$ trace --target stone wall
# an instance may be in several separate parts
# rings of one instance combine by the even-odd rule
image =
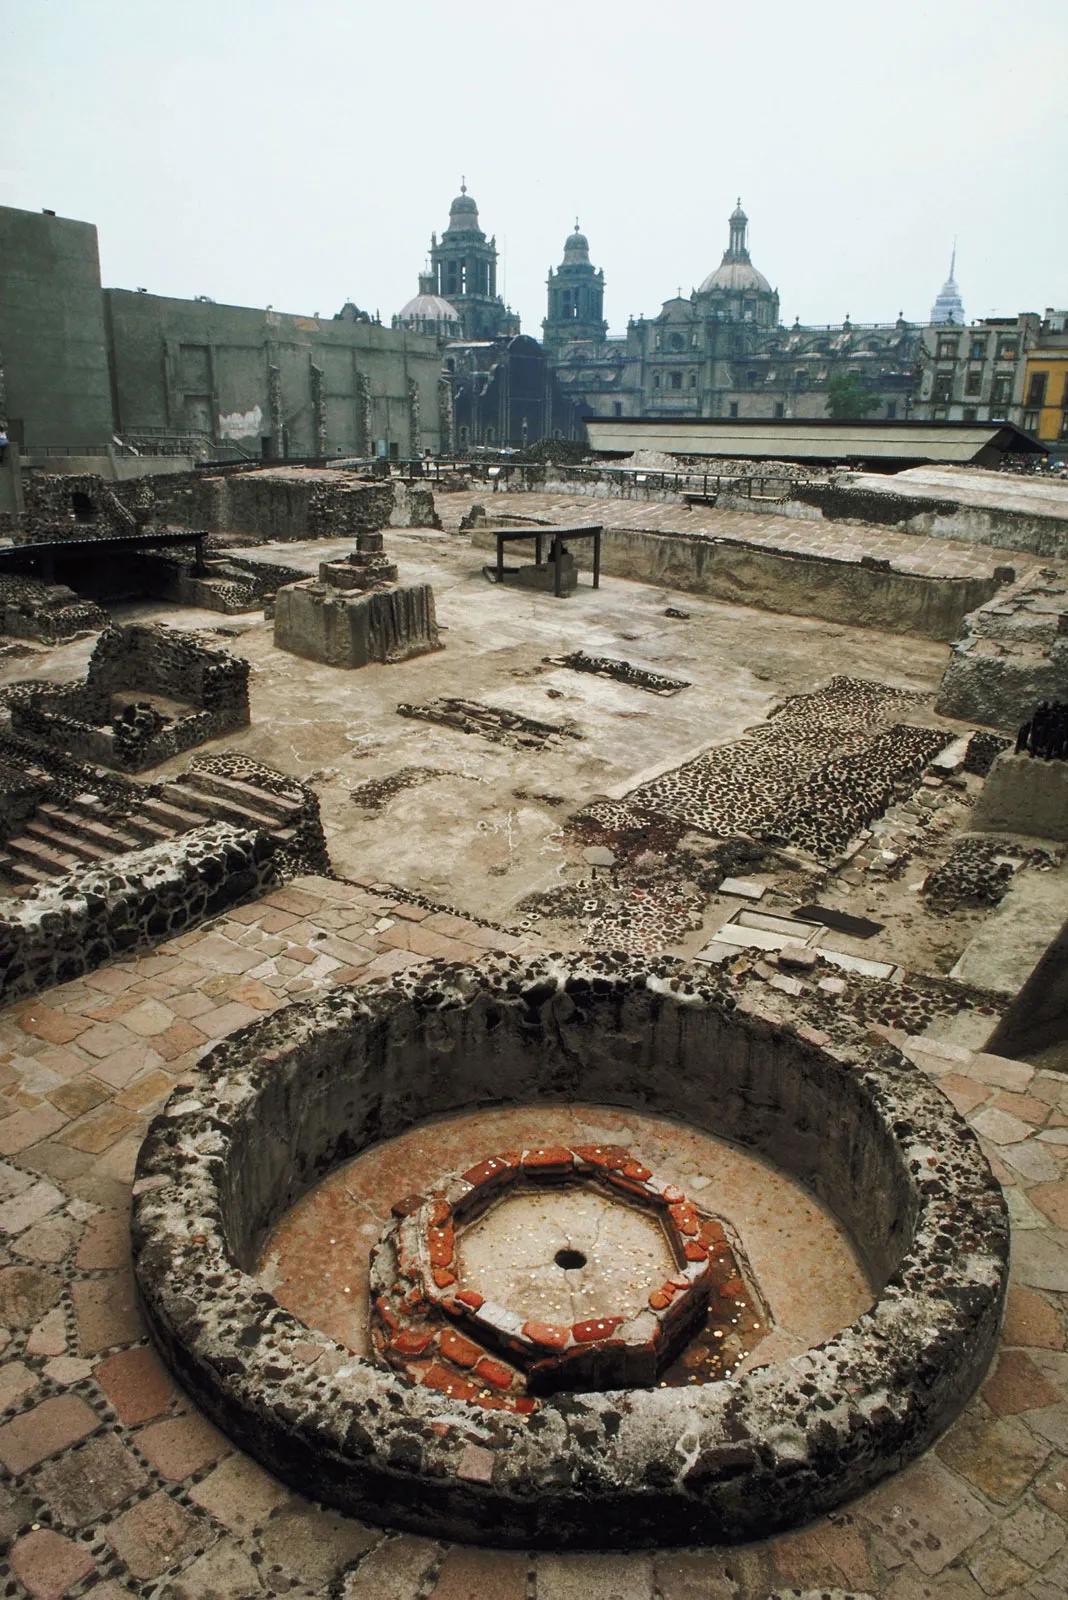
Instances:
[[[1054,569],[1039,569],[968,616],[942,679],[936,709],[944,715],[1015,732],[1042,701],[1068,702],[1068,581]]]
[[[12,726],[17,734],[41,740],[78,758],[132,772],[154,766],[176,754],[249,724],[248,662],[212,646],[196,634],[178,632],[161,625],[132,625],[109,629],[101,635],[91,658],[85,681],[68,685],[44,685],[11,703]],[[139,696],[158,695],[194,708],[190,713],[162,722],[157,715],[112,720],[112,697],[126,693],[135,706]]]
[[[602,537],[602,570],[611,575],[654,583],[747,606],[945,641],[956,639],[964,616],[998,591],[994,578],[934,577],[898,571],[874,561],[855,562],[695,534],[606,528]],[[477,530],[472,533],[472,545],[486,549],[496,548],[492,534]],[[519,541],[509,545],[509,552],[533,560],[532,548]],[[584,548],[576,546],[581,563]]]
[[[344,593],[313,580],[282,587],[277,593],[274,626],[274,645],[299,656],[341,668],[359,668],[371,662],[395,663],[442,648],[438,637],[433,590],[429,584],[398,585],[364,594]]]
[[[160,488],[160,515],[169,526],[242,536],[251,542],[282,542],[323,538],[341,539],[390,526],[439,526],[430,490],[396,480],[362,481],[339,470],[309,471],[294,468],[250,470],[217,475],[196,474],[167,480],[166,490]]]
[[[107,481],[97,473],[66,474],[32,471],[23,473],[23,507],[18,520],[17,537],[19,542],[31,543],[86,539],[139,532],[155,521],[157,505],[155,481],[147,477],[132,478],[123,482]]]
[[[971,827],[980,832],[1009,833],[1051,840],[1068,840],[1068,761],[1036,759],[1028,755],[1006,751],[996,760],[973,810]]]
[[[849,482],[849,473],[815,473],[810,469],[754,460],[743,463],[710,462],[708,472],[649,468],[625,473],[613,468],[513,465],[502,465],[494,484],[498,491],[527,492],[536,490],[573,496],[680,503],[686,494],[709,494],[716,508],[778,515],[803,520],[853,521],[891,527],[904,532],[1026,552],[1047,557],[1068,555],[1068,519],[1004,507],[981,507],[943,497],[897,494],[889,477],[886,491],[875,491]],[[726,470],[734,465],[744,466],[744,473]]]
[[[106,870],[85,869],[41,887],[23,899],[0,900],[0,999],[6,1004],[23,995],[69,981],[119,955],[150,946],[179,933],[276,883],[275,842],[267,833],[250,832],[225,824],[210,824],[168,842],[121,856]]]
[[[4,573],[0,577],[0,633],[13,638],[32,639],[47,644],[57,644],[75,639],[88,633],[98,632],[110,626],[107,614],[93,602],[81,600],[75,592],[63,585],[45,583],[33,577]]]

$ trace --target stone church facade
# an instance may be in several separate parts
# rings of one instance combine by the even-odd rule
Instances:
[[[657,317],[632,319],[623,338],[607,338],[595,324],[603,299],[604,275],[590,264],[586,237],[576,233],[567,240],[562,266],[549,278],[549,314],[543,325],[546,345],[559,384],[590,416],[825,417],[827,383],[835,372],[855,372],[879,403],[873,417],[907,419],[924,327],[903,321],[880,325],[781,326],[778,293],[752,262],[748,246],[748,219],[739,203],[729,219],[729,243],[719,266],[689,295],[668,299]],[[567,269],[572,311],[561,314],[561,287]]]

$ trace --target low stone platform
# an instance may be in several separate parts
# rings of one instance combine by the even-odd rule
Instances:
[[[433,591],[429,584],[398,585],[398,568],[384,556],[381,533],[360,534],[357,547],[345,560],[320,562],[318,578],[284,586],[277,593],[274,632],[275,645],[302,657],[345,668],[359,668],[371,662],[397,663],[441,648],[437,627]]]

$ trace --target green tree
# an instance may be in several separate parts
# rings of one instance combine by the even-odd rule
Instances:
[[[866,417],[879,408],[881,399],[867,388],[856,372],[841,372],[833,375],[828,381],[826,395],[826,406],[829,417],[839,420],[858,419]]]

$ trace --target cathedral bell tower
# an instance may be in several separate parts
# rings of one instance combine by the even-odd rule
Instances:
[[[452,305],[460,315],[467,340],[487,340],[519,333],[519,320],[504,304],[497,291],[497,249],[494,237],[488,240],[480,228],[477,204],[462,181],[460,194],[451,203],[449,223],[439,242],[436,235],[432,236],[431,259],[432,292]]]
[[[607,333],[607,324],[603,316],[604,278],[603,270],[595,269],[589,260],[589,240],[579,229],[577,218],[575,230],[565,241],[563,261],[555,272],[551,268],[548,277],[548,301],[547,316],[543,322],[543,342],[548,354],[556,353],[565,345],[578,341],[603,341]]]

